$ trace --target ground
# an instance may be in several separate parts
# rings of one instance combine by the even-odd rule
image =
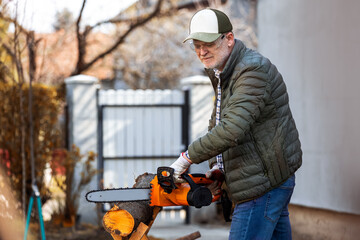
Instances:
[[[78,229],[72,228],[46,228],[46,239],[49,240],[112,240],[112,236],[101,227],[97,227],[90,225],[81,225]],[[293,240],[310,240],[315,239],[309,236],[293,231]],[[149,234],[150,240],[168,240],[163,238],[157,238]],[[177,237],[182,237],[188,234],[192,233],[193,230],[190,230],[190,232],[186,233],[183,232],[178,234],[184,234]],[[206,237],[204,236],[198,239],[206,239]],[[216,228],[216,226],[212,226],[212,228]],[[222,228],[220,225],[217,227]],[[225,238],[222,240],[227,240]]]
[[[336,212],[293,205],[290,205],[289,209],[292,228],[293,240],[326,240],[349,239],[358,239],[360,235],[360,215]],[[151,240],[173,240],[197,231],[201,232],[202,237],[198,239],[213,240],[226,240],[229,229],[229,225],[224,222],[220,224],[214,225],[205,224],[201,225],[185,225],[173,224],[170,226],[157,226],[156,221],[149,233]],[[47,240],[112,240],[112,236],[102,228],[84,224],[74,228],[65,228],[50,226],[46,224],[45,227]],[[32,232],[38,233],[40,229],[32,229]],[[40,237],[33,239],[42,239]]]
[[[82,225],[76,229],[74,228],[47,228],[46,231],[46,239],[51,240],[96,240],[94,239],[101,240],[112,240],[112,238],[110,234],[105,231],[102,227],[97,227],[90,225]]]

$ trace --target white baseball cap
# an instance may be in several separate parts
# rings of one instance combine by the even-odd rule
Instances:
[[[208,8],[206,8],[195,13],[190,22],[189,31],[189,36],[182,42],[186,42],[188,40],[193,39],[205,42],[212,42],[221,36],[221,34],[232,31],[232,25],[227,15],[219,10]]]

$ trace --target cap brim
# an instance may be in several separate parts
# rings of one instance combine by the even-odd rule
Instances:
[[[197,32],[189,35],[183,42],[184,43],[189,40],[191,39],[198,40],[204,42],[212,42],[214,41],[221,36],[221,33],[209,33]]]

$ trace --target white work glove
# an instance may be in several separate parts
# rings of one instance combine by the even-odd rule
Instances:
[[[208,178],[213,180],[215,181],[207,186],[211,192],[213,196],[215,196],[219,194],[221,194],[221,189],[222,183],[224,180],[224,178],[225,176],[223,171],[219,169],[218,165],[217,164],[213,164],[215,165],[210,170],[205,173],[206,178]]]
[[[188,158],[184,152],[182,153],[181,153],[179,157],[170,167],[174,169],[174,182],[177,183],[181,183],[186,181],[182,178],[181,177],[182,174],[185,173],[192,163],[190,159]]]

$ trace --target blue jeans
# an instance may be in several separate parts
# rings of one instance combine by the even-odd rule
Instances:
[[[260,197],[250,201],[242,203],[236,205],[233,213],[230,231],[229,240],[287,240],[292,239],[290,222],[289,218],[288,205],[295,186],[295,177],[293,174],[287,181],[277,188],[272,190]]]

